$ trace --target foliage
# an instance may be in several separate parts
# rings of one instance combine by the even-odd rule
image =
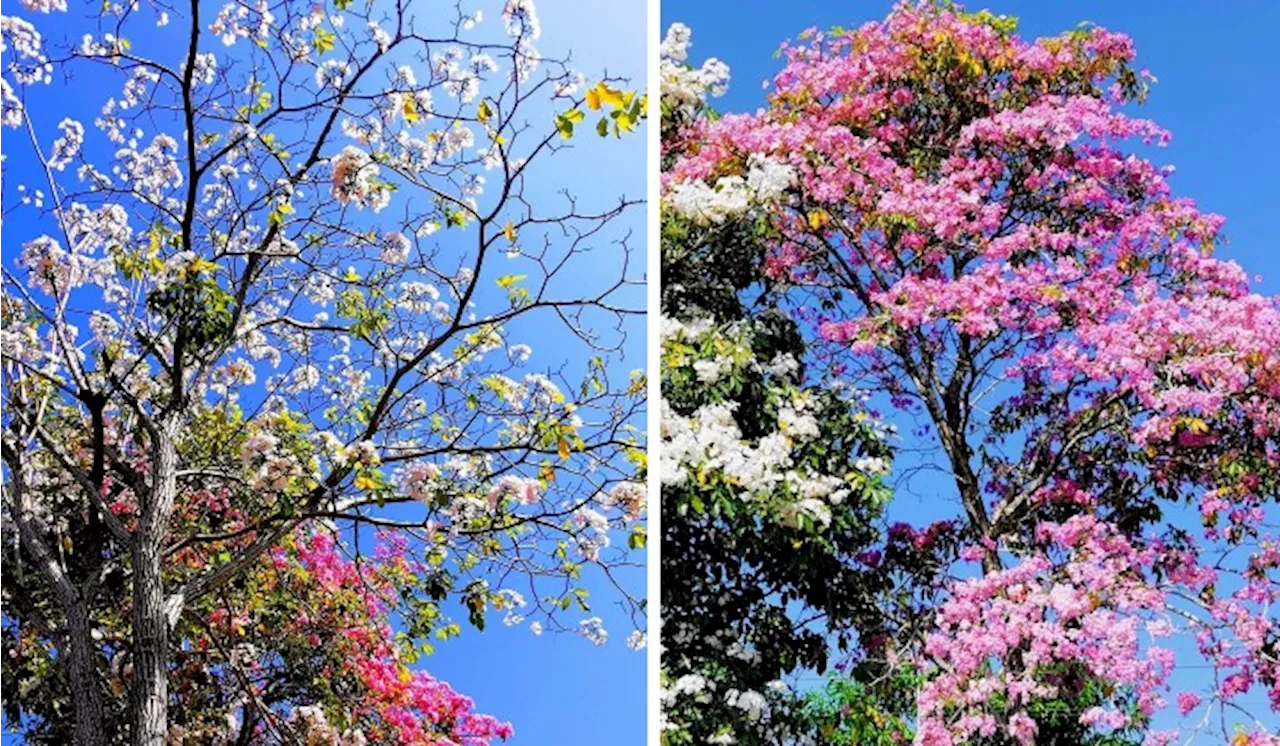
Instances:
[[[802,703],[781,679],[790,671],[825,668],[829,654],[826,633],[837,632],[846,642],[849,619],[862,612],[854,596],[838,589],[882,582],[877,574],[857,565],[856,558],[878,535],[872,523],[886,494],[878,476],[888,454],[883,428],[865,412],[855,392],[809,385],[797,358],[804,350],[796,323],[778,308],[747,308],[740,298],[759,276],[761,235],[769,225],[748,217],[719,226],[705,227],[663,208],[662,449],[662,510],[669,519],[663,529],[661,597],[664,610],[662,669],[665,743],[770,743],[794,731]],[[678,126],[682,98],[663,90],[664,133]],[[813,616],[809,623],[795,623],[794,606]],[[676,38],[667,37],[668,64]]]

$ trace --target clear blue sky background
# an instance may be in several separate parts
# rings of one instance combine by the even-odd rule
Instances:
[[[513,722],[516,746],[572,746],[604,743],[639,746],[645,739],[645,652],[628,650],[624,640],[633,627],[613,601],[612,588],[586,570],[583,578],[595,601],[590,615],[601,615],[612,635],[600,649],[581,636],[545,634],[535,638],[525,626],[510,628],[501,625],[501,615],[491,616],[488,628],[481,634],[464,624],[464,636],[437,646],[435,655],[421,665],[476,701],[477,710]],[[550,56],[572,55],[571,64],[593,82],[605,74],[629,77],[634,88],[645,87],[645,1],[594,3],[588,8],[573,0],[540,0],[537,4],[544,32],[537,46]],[[644,198],[646,139],[642,131],[621,141],[602,141],[588,129],[569,148],[543,162],[527,186],[532,203],[562,199],[558,192],[567,189],[582,200],[582,207],[609,208],[619,197]],[[633,254],[630,275],[638,279],[643,274],[646,239],[643,208],[636,208],[615,223],[595,244],[597,251],[579,263],[574,282],[612,281],[620,266],[621,252],[610,243],[629,231]],[[39,98],[32,106],[46,146],[55,135],[54,125],[68,113],[86,122],[90,148],[104,139],[92,127],[93,114],[110,92],[104,89],[78,100]],[[553,370],[570,357],[562,345],[570,341],[559,323],[542,320],[512,330],[533,346],[536,364]],[[11,268],[21,242],[47,231],[30,210],[20,210],[5,220],[2,259]],[[638,316],[628,324],[624,359],[610,360],[610,376],[624,383],[629,370],[644,367],[645,324]],[[83,7],[72,3],[74,16],[32,17],[49,42],[63,42],[69,31],[84,32]],[[482,7],[489,33],[500,33],[500,0],[464,3],[464,11]],[[6,178],[37,184],[18,157],[6,163]],[[640,569],[623,574],[635,596],[644,596],[645,575]],[[642,309],[646,297],[638,288],[617,301]],[[579,343],[573,349],[571,371],[581,371],[585,356]],[[222,53],[222,43],[210,35],[201,50]],[[432,8],[425,0],[412,0],[410,8],[421,14]],[[0,745],[18,744],[19,739],[4,732]],[[178,64],[182,50],[174,48],[168,61]],[[205,16],[210,18],[219,3],[206,3]],[[15,150],[20,140],[7,129],[3,136],[14,143]],[[514,267],[488,270],[497,274],[519,270]],[[584,290],[561,286],[561,295]],[[118,91],[119,79],[112,79],[110,91]],[[165,32],[182,33],[176,24]],[[465,612],[455,616],[465,623]]]
[[[510,720],[515,727],[514,746],[593,746],[600,744],[639,746],[645,743],[645,652],[628,650],[624,639],[632,627],[612,603],[597,603],[591,612],[601,616],[612,633],[606,645],[598,649],[583,638],[570,635],[533,637],[526,627],[506,628],[496,616],[483,634],[470,633],[439,648],[427,668],[462,692],[474,697],[480,710]],[[575,67],[594,80],[604,72],[629,77],[637,88],[645,86],[645,9],[643,0],[626,0],[585,4],[571,0],[538,0],[537,5],[544,30],[538,46],[548,52],[571,50]],[[621,141],[600,142],[593,133],[574,139],[575,148],[545,162],[551,170],[540,180],[535,197],[554,198],[556,190],[567,188],[590,204],[604,205],[620,196],[644,198],[645,140],[642,132]],[[641,271],[646,238],[643,209],[635,209],[610,230],[611,238],[620,238],[626,228],[632,229],[633,271]],[[645,365],[645,328],[638,318],[628,330],[627,359],[615,367],[614,376]],[[617,253],[605,251],[593,260],[601,273],[611,277],[617,268]],[[553,338],[541,338],[538,330],[528,330],[536,355],[554,355]],[[588,576],[588,586],[602,602],[612,590]],[[645,579],[642,572],[631,573],[632,592],[643,595]],[[486,9],[486,22],[500,23],[497,14]],[[643,308],[644,296],[638,292],[630,301]]]
[[[1266,295],[1280,293],[1280,262],[1276,258],[1276,216],[1280,214],[1280,190],[1274,181],[1280,169],[1280,55],[1276,54],[1275,37],[1280,25],[1280,2],[1158,2],[1154,0],[1043,2],[1028,0],[993,0],[964,3],[965,8],[1018,16],[1024,38],[1055,35],[1086,21],[1129,34],[1135,41],[1138,67],[1147,67],[1158,77],[1147,103],[1133,110],[1173,132],[1168,148],[1145,150],[1143,155],[1178,168],[1171,182],[1176,194],[1196,199],[1202,209],[1225,215],[1228,242],[1217,255],[1236,260],[1251,273],[1263,276],[1255,287]],[[894,4],[889,0],[753,2],[726,0],[664,0],[661,13],[663,32],[673,21],[687,24],[693,31],[690,62],[697,65],[710,56],[728,63],[732,76],[729,94],[712,101],[720,112],[753,111],[766,103],[763,85],[783,64],[772,56],[780,42],[809,27],[854,26],[884,17]],[[910,480],[909,490],[900,489],[889,514],[919,526],[960,513],[953,487],[946,478],[927,475]],[[1197,689],[1205,685],[1205,669],[1192,668],[1181,671],[1174,687]],[[1276,717],[1266,711],[1264,694],[1257,688],[1244,699],[1261,718]],[[1190,640],[1174,644],[1181,657],[1190,647]],[[816,684],[815,677],[803,676],[800,685]],[[1195,743],[1214,743],[1207,735]],[[898,424],[908,434],[909,423]]]
[[[476,700],[478,709],[511,721],[516,729],[513,746],[594,746],[600,744],[639,746],[645,743],[645,651],[630,651],[624,643],[631,624],[608,599],[613,589],[587,574],[587,586],[598,600],[591,612],[603,618],[612,635],[600,649],[575,635],[533,637],[526,627],[506,628],[497,616],[481,635],[469,629],[463,637],[438,647],[435,657],[425,663],[429,670]],[[643,0],[625,0],[585,4],[571,0],[537,0],[544,34],[537,45],[549,54],[572,51],[573,66],[594,80],[604,73],[629,77],[637,89],[645,86],[645,9]],[[621,196],[644,198],[645,138],[643,132],[620,141],[601,141],[591,132],[572,140],[576,147],[546,161],[533,198],[556,199],[558,190],[567,188],[589,204],[604,206]],[[609,239],[619,238],[630,227],[633,274],[643,270],[643,253],[646,241],[643,209],[635,209],[610,229]],[[629,326],[625,360],[613,367],[613,376],[624,376],[631,368],[644,368],[645,327],[638,318]],[[553,365],[557,326],[523,333],[545,364]],[[602,252],[581,268],[597,268],[602,277],[614,277],[619,255],[602,239],[596,243]],[[629,573],[632,593],[643,596],[645,579],[642,572]],[[496,9],[501,3],[484,3],[486,23],[500,23]],[[643,308],[644,294],[637,292],[628,301]]]

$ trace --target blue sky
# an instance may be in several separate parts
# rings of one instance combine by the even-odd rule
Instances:
[[[469,631],[462,637],[438,647],[435,657],[425,663],[429,670],[476,700],[478,709],[512,721],[516,731],[514,746],[584,746],[603,743],[631,746],[645,743],[645,652],[628,650],[624,640],[631,627],[613,604],[604,602],[611,590],[588,576],[588,588],[603,602],[592,606],[612,632],[606,645],[598,649],[579,636],[532,636],[526,627],[506,628],[497,616],[482,635]],[[645,85],[644,3],[634,0],[593,4],[588,12],[575,0],[541,0],[537,3],[544,31],[538,47],[549,51],[571,50],[574,66],[592,79],[605,72],[632,78],[634,88]],[[563,187],[599,205],[621,196],[644,198],[645,141],[642,135],[603,143],[592,134],[574,139],[575,148],[548,160],[535,197],[551,198]],[[628,330],[627,357],[614,369],[621,374],[644,365],[644,326],[637,318]],[[609,233],[618,238],[627,227],[633,230],[630,245],[642,252],[645,242],[644,214],[639,208],[619,221]],[[554,329],[530,330],[536,355],[554,355],[553,337],[537,341],[541,333],[554,333]],[[607,252],[594,260],[602,274],[616,269],[617,255]],[[633,592],[644,594],[643,572],[630,573]],[[497,13],[486,10],[487,22],[498,23]],[[633,301],[642,307],[644,295],[637,292]]]
[[[532,636],[525,627],[504,628],[496,617],[483,634],[470,633],[441,647],[427,665],[430,670],[476,700],[479,710],[510,720],[516,728],[515,746],[584,746],[605,743],[627,746],[645,744],[645,652],[628,650],[624,641],[630,626],[611,603],[594,605],[592,613],[603,617],[612,634],[607,644],[598,649],[579,636]],[[604,72],[633,78],[633,87],[643,87],[645,71],[645,3],[634,0],[591,4],[589,12],[574,0],[540,0],[538,6],[544,32],[538,47],[547,50],[571,50],[575,67],[591,78]],[[563,186],[599,205],[625,193],[628,198],[644,198],[645,140],[639,135],[619,141],[601,142],[593,135],[574,139],[575,148],[545,162],[555,172],[540,180],[539,190],[548,198]],[[644,327],[637,319],[629,331],[626,360],[616,368],[622,372],[644,366]],[[637,208],[610,231],[619,238],[625,228],[632,228],[631,247],[642,250],[645,245],[644,213]],[[597,259],[602,273],[616,266],[616,256],[606,254]],[[644,575],[633,572],[631,588],[643,594]],[[594,596],[606,599],[611,590],[589,581]],[[535,348],[553,355],[551,340],[531,341]],[[635,303],[644,304],[643,294],[636,293]]]
[[[421,665],[475,700],[477,709],[514,723],[516,745],[643,744],[645,735],[645,653],[629,650],[624,641],[632,626],[613,602],[605,580],[586,571],[583,575],[595,601],[590,615],[602,616],[612,635],[600,649],[580,636],[546,634],[535,638],[526,627],[504,628],[500,615],[492,616],[486,632],[478,633],[464,624],[464,636],[437,646],[435,655]],[[630,78],[635,89],[645,86],[645,3],[641,0],[601,3],[586,12],[574,0],[541,0],[537,4],[544,32],[537,46],[551,56],[572,55],[571,64],[593,82],[606,73]],[[568,189],[590,207],[610,207],[619,197],[644,198],[645,138],[642,132],[620,141],[601,141],[588,129],[571,147],[537,165],[528,186],[530,202],[558,199],[560,190]],[[626,213],[595,243],[599,250],[580,263],[575,281],[613,278],[620,267],[620,254],[610,242],[631,231],[632,276],[638,278],[644,267],[645,228],[643,207]],[[515,331],[534,346],[537,365],[553,369],[570,358],[561,345],[569,341],[562,326],[544,321],[523,323]],[[46,142],[53,137],[53,124],[70,112],[89,123],[102,98],[86,95],[78,102],[40,100],[38,115]],[[628,370],[644,367],[644,322],[638,316],[628,323],[624,359],[610,360],[611,379],[625,382]],[[43,231],[26,210],[6,219],[3,250],[6,266],[13,261],[20,242]],[[77,35],[84,26],[77,9],[75,19],[41,17],[33,19],[51,40],[60,40],[73,20]],[[482,7],[491,34],[501,29],[500,1],[465,3],[464,11]],[[636,569],[623,575],[633,593],[643,596],[645,577]],[[643,308],[644,294],[638,287],[620,300],[635,308]],[[574,348],[572,371],[580,371],[584,356],[580,344]],[[6,163],[7,180],[21,171],[21,159]],[[19,740],[6,733],[0,739],[5,746]],[[222,45],[212,38],[209,47],[218,52]],[[206,5],[207,18],[220,3]]]
[[[1177,166],[1171,182],[1176,195],[1195,198],[1202,209],[1226,216],[1227,243],[1217,255],[1236,260],[1251,273],[1263,276],[1255,287],[1266,294],[1280,293],[1280,263],[1276,258],[1274,219],[1280,212],[1280,192],[1274,181],[1280,168],[1280,153],[1274,145],[1280,137],[1280,58],[1274,52],[1274,31],[1280,27],[1280,4],[1257,2],[1211,3],[1174,3],[1132,0],[1121,3],[1093,0],[1065,3],[995,0],[989,3],[965,3],[965,8],[1018,16],[1023,37],[1054,35],[1086,21],[1129,34],[1135,41],[1138,67],[1147,67],[1158,77],[1147,103],[1133,110],[1173,132],[1171,145],[1142,153],[1159,163]],[[779,70],[782,62],[773,56],[780,42],[809,27],[854,26],[884,17],[894,4],[888,0],[833,2],[829,0],[791,0],[785,3],[735,2],[728,0],[664,0],[660,20],[664,31],[674,21],[692,28],[691,64],[713,56],[729,64],[732,74],[729,94],[712,101],[720,112],[753,111],[765,103],[764,83]],[[917,525],[956,515],[959,506],[949,479],[927,475],[911,480],[909,492],[900,490],[889,513]],[[1174,686],[1199,689],[1208,670],[1192,668],[1182,670]],[[1266,718],[1265,695],[1257,688],[1242,701]],[[1189,639],[1173,645],[1180,655],[1193,651]],[[801,685],[817,684],[817,677],[803,676]],[[900,423],[903,433],[909,433],[909,423]]]

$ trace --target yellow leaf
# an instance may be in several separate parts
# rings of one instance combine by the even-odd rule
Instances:
[[[808,225],[814,230],[819,230],[826,226],[830,219],[829,213],[822,209],[817,209],[807,214]]]
[[[593,110],[599,110],[601,107],[601,101],[600,96],[596,88],[591,88],[586,93],[586,105]]]
[[[509,242],[514,242],[516,238],[516,233],[512,221],[508,220],[505,225],[503,230],[503,234]]]
[[[613,107],[618,108],[624,106],[624,97],[621,91],[609,87],[605,83],[601,82],[593,89],[596,93],[600,101]]]
[[[377,481],[365,475],[361,475],[354,480],[354,484],[357,489],[366,490],[371,490],[377,487]]]
[[[406,96],[402,107],[403,115],[406,121],[411,124],[416,123],[420,119],[414,99],[410,96]]]
[[[557,450],[559,455],[562,460],[568,460],[570,453],[570,446],[567,440],[563,438],[559,438],[557,445]]]
[[[1194,434],[1201,434],[1209,432],[1210,428],[1208,424],[1202,419],[1194,417],[1186,417],[1183,421],[1187,430]]]
[[[188,271],[199,273],[205,271],[217,269],[217,264],[202,258],[200,258],[188,265]]]
[[[585,114],[579,109],[575,109],[555,116],[555,122],[556,128],[561,137],[565,139],[571,138],[574,133],[574,125],[580,122],[585,118]]]

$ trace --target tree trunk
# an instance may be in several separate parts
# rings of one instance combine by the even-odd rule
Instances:
[[[66,664],[75,721],[74,725],[75,745],[80,746],[100,746],[106,742],[103,727],[104,711],[91,629],[87,611],[82,602],[77,602],[66,609],[68,652]]]
[[[164,595],[159,548],[140,542],[135,554],[134,570],[132,710],[133,742],[136,746],[163,746],[168,732],[167,714],[168,694],[167,667],[168,641],[168,629],[164,606]]]
[[[2,448],[4,461],[9,467],[16,508],[14,516],[23,545],[30,554],[51,588],[65,617],[67,642],[64,661],[72,700],[74,723],[73,730],[76,746],[101,746],[106,743],[103,727],[103,703],[91,626],[85,601],[67,576],[66,572],[43,538],[46,530],[40,523],[33,499],[28,490],[23,460],[6,437]]]
[[[152,485],[147,499],[141,506],[133,555],[133,640],[131,704],[132,743],[136,746],[165,746],[168,729],[168,671],[169,633],[165,591],[162,573],[163,545],[175,498],[177,461],[173,425],[158,424],[153,462]]]

